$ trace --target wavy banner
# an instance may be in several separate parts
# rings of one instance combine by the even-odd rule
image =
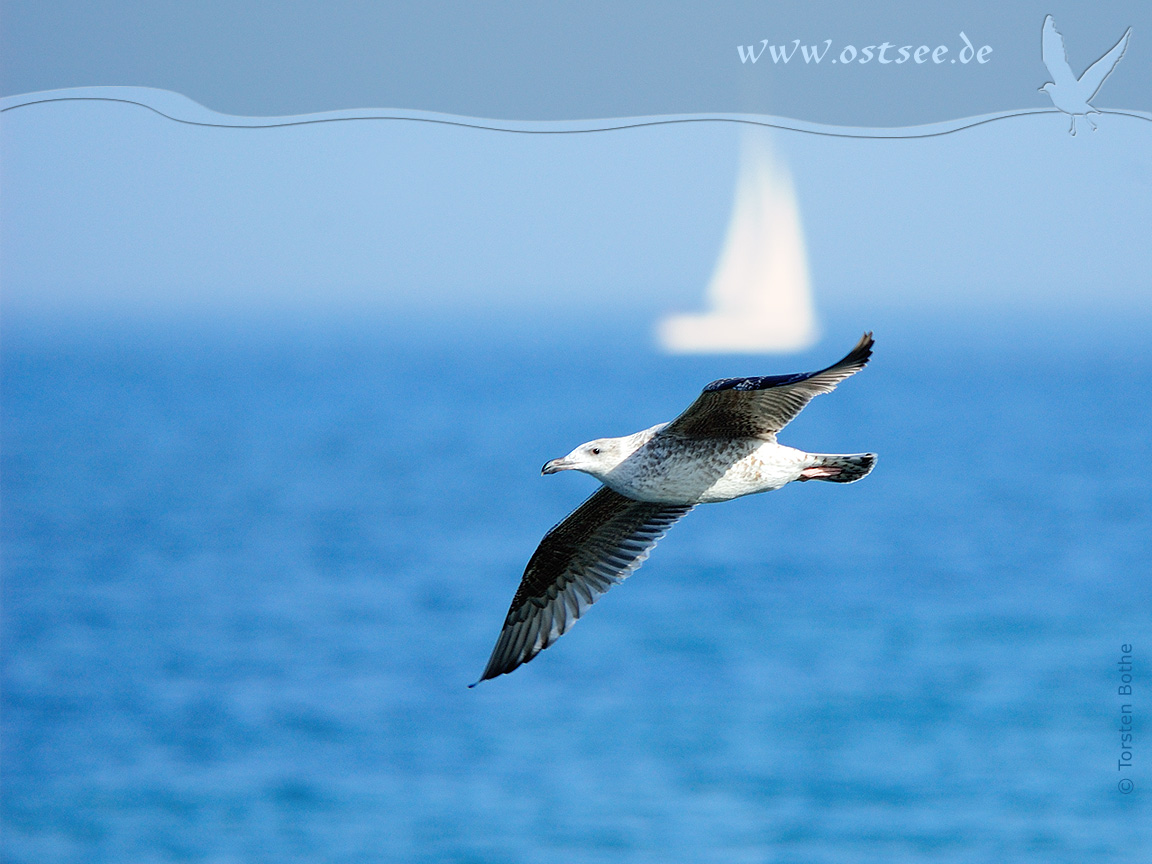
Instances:
[[[524,134],[576,134],[691,123],[727,123],[837,137],[871,139],[900,139],[933,137],[1016,117],[1062,113],[1058,107],[1011,110],[904,128],[868,128],[828,125],[775,116],[729,113],[705,113],[605,119],[537,121],[499,120],[426,111],[385,109],[354,109],[285,116],[261,117],[230,115],[214,111],[178,93],[145,87],[82,87],[28,94],[0,99],[0,114],[52,103],[85,102],[120,103],[139,107],[181,124],[221,128],[273,128],[356,121],[403,121]],[[1091,113],[1131,117],[1152,122],[1152,112],[1106,109]]]
[[[143,8],[126,0],[62,0],[48,13],[41,4],[7,3],[0,38],[0,94],[11,97],[97,85],[125,85],[177,92],[217,112],[238,116],[343,119],[345,109],[383,105],[397,111],[353,113],[378,118],[499,118],[484,127],[522,132],[516,121],[577,121],[579,132],[607,126],[585,118],[768,119],[771,124],[800,129],[908,129],[1045,109],[1069,113],[1084,128],[1096,109],[1152,112],[1152,53],[1144,42],[1152,32],[1152,5],[1140,1],[1071,8],[1033,0],[982,4],[955,0],[920,5],[897,2],[741,2],[606,5],[538,4],[518,0],[482,5],[444,0],[418,4],[365,4],[343,0],[281,4],[274,9],[217,0]]]

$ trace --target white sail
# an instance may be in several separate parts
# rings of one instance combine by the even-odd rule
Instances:
[[[662,347],[672,353],[787,352],[804,350],[815,343],[819,334],[812,302],[804,240],[793,185],[787,169],[774,159],[763,135],[747,135],[744,140],[733,213],[724,246],[707,291],[711,309],[702,314],[672,316],[659,323],[658,334]]]

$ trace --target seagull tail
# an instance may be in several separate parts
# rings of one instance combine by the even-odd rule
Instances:
[[[839,483],[851,483],[861,479],[872,471],[878,455],[871,453],[861,454],[809,454],[816,459],[814,464],[804,469],[799,477],[800,481],[811,480],[820,480]]]

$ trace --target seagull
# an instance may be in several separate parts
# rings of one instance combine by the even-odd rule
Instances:
[[[627,436],[592,440],[543,466],[542,475],[577,469],[598,479],[603,485],[566,518],[547,533],[529,561],[483,675],[475,684],[511,672],[563,636],[600,596],[636,570],[668,529],[696,506],[778,489],[793,481],[821,480],[839,483],[853,483],[871,472],[876,454],[812,454],[777,443],[776,436],[818,394],[831,392],[837,384],[866,366],[874,341],[870,332],[839,362],[817,372],[758,377],[721,379],[708,384],[698,398],[676,419]]]
[[[1076,117],[1084,117],[1094,132],[1097,127],[1088,115],[1101,113],[1089,103],[1125,53],[1131,31],[1130,26],[1115,45],[1077,78],[1070,67],[1063,38],[1055,26],[1052,15],[1047,15],[1044,21],[1042,32],[1042,58],[1054,81],[1045,83],[1039,90],[1048,94],[1056,108],[1072,117],[1070,133],[1076,135]]]

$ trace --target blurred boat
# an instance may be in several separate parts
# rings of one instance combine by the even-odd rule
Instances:
[[[657,328],[660,346],[671,353],[797,352],[813,346],[819,335],[812,301],[805,245],[790,172],[775,159],[763,135],[748,135],[744,140],[733,211],[724,245],[706,293],[711,308],[702,314],[678,315],[663,319]]]

